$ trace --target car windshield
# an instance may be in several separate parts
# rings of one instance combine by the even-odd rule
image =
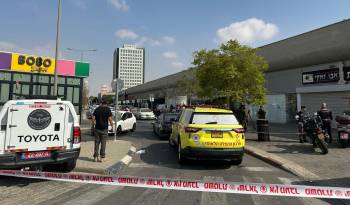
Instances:
[[[239,124],[235,116],[231,113],[194,113],[193,116],[191,123],[192,124],[211,124],[230,125],[235,125]]]
[[[153,112],[149,109],[147,108],[144,108],[140,109],[140,112]]]
[[[172,119],[176,119],[177,118],[177,114],[165,114],[164,119],[165,117],[165,121],[171,121]]]

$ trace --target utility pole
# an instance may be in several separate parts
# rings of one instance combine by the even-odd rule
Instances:
[[[58,0],[58,8],[57,21],[56,36],[56,40],[55,57],[55,61],[54,78],[54,86],[53,95],[56,96],[58,95],[58,78],[57,61],[58,57],[59,43],[60,25],[61,7],[61,0]]]

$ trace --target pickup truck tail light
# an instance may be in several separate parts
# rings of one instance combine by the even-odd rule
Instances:
[[[74,127],[73,132],[73,143],[76,144],[80,143],[81,141],[81,132],[80,127]]]
[[[195,133],[201,130],[201,128],[186,127],[185,130],[186,133]]]

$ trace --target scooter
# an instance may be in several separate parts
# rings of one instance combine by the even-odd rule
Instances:
[[[343,114],[345,115],[336,116],[337,127],[338,135],[338,139],[341,146],[341,147],[345,148],[347,147],[349,143],[350,133],[350,116]]]

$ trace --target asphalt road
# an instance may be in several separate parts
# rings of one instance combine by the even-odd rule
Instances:
[[[0,205],[15,204],[107,204],[184,204],[188,205],[195,204],[207,205],[232,204],[258,205],[265,204],[329,204],[325,202],[333,204],[344,204],[344,201],[335,200],[331,201],[314,199],[267,196],[260,196],[218,193],[198,192],[121,187],[52,181],[38,180],[8,177],[0,177]],[[118,173],[121,175],[181,179],[204,180],[213,180],[237,182],[250,182],[284,184],[297,183],[302,181],[295,176],[248,155],[245,155],[242,165],[237,166],[233,166],[226,162],[193,162],[184,166],[180,166],[177,162],[175,150],[170,149],[166,140],[160,140],[153,134],[150,121],[139,121],[136,132],[121,134],[120,139],[131,141],[138,151],[133,157],[131,162]]]

